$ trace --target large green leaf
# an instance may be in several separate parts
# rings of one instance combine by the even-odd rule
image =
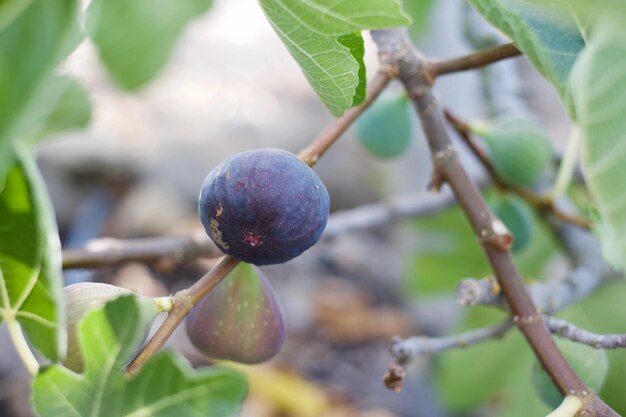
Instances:
[[[298,63],[308,81],[333,115],[340,116],[348,108],[361,102],[364,97],[363,90],[365,74],[362,61],[362,40],[358,32],[367,29],[380,29],[410,24],[410,19],[402,12],[399,0],[348,0],[339,2],[334,0],[258,0],[271,24],[291,54]]]
[[[171,353],[161,353],[153,358],[134,376],[130,378],[122,370],[126,359],[134,350],[143,337],[143,327],[140,323],[140,307],[133,295],[123,296],[88,314],[79,327],[79,338],[86,368],[84,374],[77,374],[59,365],[53,365],[43,370],[35,379],[33,384],[34,402],[37,413],[42,417],[74,416],[109,417],[176,417],[192,415],[218,417],[234,415],[246,395],[246,385],[242,376],[231,370],[213,368],[195,371],[180,357]]]
[[[15,145],[14,159],[0,195],[0,268],[2,272],[0,279],[0,318],[9,321],[17,320],[34,346],[51,360],[56,360],[65,354],[65,321],[61,304],[62,275],[61,270],[61,252],[56,223],[45,185],[32,156],[24,147]]]
[[[24,10],[0,31],[0,109],[0,143],[7,141],[14,135],[13,130],[21,114],[38,93],[41,86],[61,59],[75,46],[77,4],[76,0],[33,0]]]
[[[0,3],[0,31],[13,20],[29,5],[32,0],[2,0]]]
[[[167,62],[179,36],[190,21],[203,13],[211,6],[213,0],[97,0],[93,0],[88,10],[87,29],[99,52],[101,60],[111,75],[122,87],[130,90],[138,88],[152,79]]]
[[[563,97],[571,69],[578,55],[584,46],[584,41],[573,18],[568,9],[564,8],[562,1],[552,0],[537,2],[525,0],[469,0],[472,5],[494,26],[499,29],[512,39],[517,46],[537,69],[542,74],[554,85],[559,94]]]
[[[614,266],[622,268],[626,265],[626,195],[623,182],[626,175],[626,30],[619,19],[605,18],[597,22],[587,47],[583,52],[573,71],[571,82],[571,95],[576,117],[582,136],[582,160],[584,173],[589,188],[594,198],[602,220],[598,225],[605,255]]]

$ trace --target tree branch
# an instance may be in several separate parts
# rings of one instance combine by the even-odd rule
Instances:
[[[435,172],[434,176],[449,184],[480,242],[493,271],[496,276],[514,316],[516,323],[561,394],[566,395],[574,393],[585,401],[585,410],[592,416],[606,415],[617,416],[596,395],[589,395],[590,391],[571,368],[555,344],[541,316],[533,304],[518,273],[509,250],[511,245],[510,235],[500,220],[491,213],[477,187],[471,180],[461,164],[446,130],[442,111],[431,92],[431,81],[424,72],[424,59],[412,46],[405,31],[397,29],[373,31],[372,35],[379,50],[379,58],[383,64],[397,67],[400,80],[402,81],[418,112],[431,152]]]
[[[431,62],[426,64],[429,75],[434,80],[437,76],[463,71],[480,68],[502,60],[521,55],[521,53],[513,43],[501,45],[492,48],[452,59]]]
[[[515,193],[538,211],[548,213],[552,216],[564,222],[573,224],[585,229],[590,230],[592,221],[563,211],[555,204],[553,197],[539,195],[525,188],[515,186],[508,183],[502,179],[495,169],[487,153],[472,139],[471,130],[468,124],[457,117],[448,110],[444,108],[444,115],[468,147],[481,163],[492,179],[494,183],[499,189]]]
[[[564,320],[547,316],[545,319],[547,325],[551,332],[556,334],[561,337],[580,343],[584,344],[597,349],[613,349],[626,347],[626,334],[601,334],[590,332]]]
[[[417,356],[445,351],[455,348],[464,348],[492,338],[500,338],[510,330],[513,326],[512,320],[508,319],[496,325],[469,331],[451,336],[441,337],[415,336],[405,339],[398,339],[393,340],[390,350],[393,357],[401,364],[405,364]]]

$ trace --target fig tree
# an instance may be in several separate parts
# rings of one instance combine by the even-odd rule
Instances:
[[[265,276],[252,265],[242,263],[221,283],[195,306],[186,319],[186,330],[194,346],[201,352],[210,358],[231,360],[242,363],[254,364],[270,359],[278,352],[285,338],[285,327],[284,314],[276,294]]]
[[[204,181],[199,198],[199,215],[206,232],[221,250],[239,260],[258,265],[283,263],[299,255],[318,241],[327,222],[329,210],[329,195],[323,183],[313,170],[291,153],[276,149],[258,149],[235,154],[226,159],[210,172]]]

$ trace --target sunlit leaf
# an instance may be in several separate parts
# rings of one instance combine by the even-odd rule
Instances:
[[[77,374],[61,366],[53,365],[41,371],[34,380],[33,391],[35,408],[40,417],[76,416],[109,417],[138,417],[142,416],[161,417],[179,417],[189,415],[200,415],[214,417],[225,417],[233,415],[239,407],[246,393],[246,383],[239,374],[230,370],[215,368],[194,371],[180,356],[172,353],[161,353],[154,357],[135,375],[129,378],[122,369],[128,356],[133,352],[143,335],[143,327],[140,321],[140,307],[133,296],[123,296],[88,314],[79,328],[79,339],[84,356],[85,370],[84,374]]]
[[[305,76],[313,88],[333,115],[340,116],[347,109],[361,102],[364,97],[363,90],[365,73],[362,61],[362,46],[356,37],[360,38],[359,32],[366,29],[379,29],[410,24],[410,20],[401,10],[399,0],[349,0],[340,2],[328,0],[258,0],[268,19],[291,54],[300,66]],[[352,36],[346,43],[346,35]]]
[[[17,150],[13,154],[14,159],[0,195],[0,268],[2,272],[0,279],[0,318],[7,320],[17,320],[23,328],[28,338],[38,350],[52,360],[56,360],[65,354],[66,343],[65,326],[61,297],[62,276],[61,269],[61,253],[58,233],[53,211],[44,182],[32,156],[23,146],[16,145]]]

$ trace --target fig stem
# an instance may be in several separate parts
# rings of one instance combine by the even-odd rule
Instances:
[[[39,365],[27,343],[20,325],[14,317],[10,317],[5,314],[5,320],[8,332],[13,343],[15,349],[29,373],[33,376],[37,374],[39,370]]]
[[[521,53],[514,44],[508,43],[491,48],[452,59],[431,62],[426,65],[428,74],[433,80],[438,76],[474,69],[481,68],[496,62],[521,55]]]
[[[135,374],[147,361],[151,356],[158,352],[181,322],[185,319],[193,307],[197,303],[220,283],[240,262],[230,256],[224,256],[219,262],[193,285],[187,289],[179,291],[170,298],[173,304],[168,316],[153,336],[126,368],[126,372],[131,375]]]

